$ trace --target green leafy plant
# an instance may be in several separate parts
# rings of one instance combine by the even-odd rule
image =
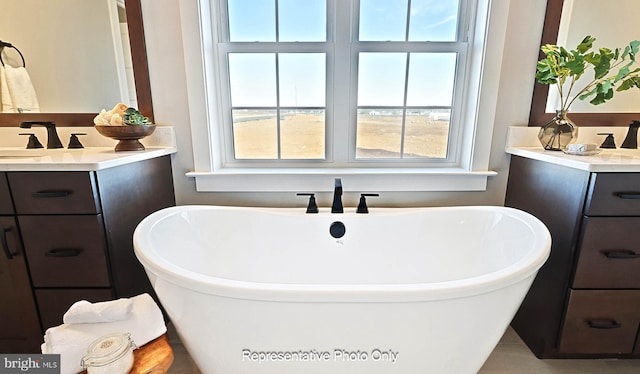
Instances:
[[[591,104],[598,105],[612,99],[615,91],[624,91],[633,87],[640,88],[640,68],[633,68],[640,46],[640,41],[636,40],[631,42],[623,49],[617,48],[613,50],[606,48],[601,48],[597,51],[592,51],[593,43],[596,39],[591,36],[586,36],[574,50],[568,50],[561,46],[547,44],[540,48],[546,57],[538,61],[536,76],[537,81],[542,84],[556,85],[560,98],[560,106],[559,110],[568,111],[572,103],[578,98],[582,100],[590,99]],[[581,89],[576,88],[576,81],[586,73],[593,71],[593,79]]]
[[[149,118],[143,115],[136,109],[132,107],[128,107],[125,111],[123,119],[124,124],[129,125],[148,125],[152,124]]]

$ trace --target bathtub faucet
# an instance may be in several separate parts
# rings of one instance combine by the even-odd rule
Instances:
[[[341,180],[340,178],[335,178],[334,194],[333,198],[333,202],[331,210],[331,213],[343,213],[342,194],[343,192]]]

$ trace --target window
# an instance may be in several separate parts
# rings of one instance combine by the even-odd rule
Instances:
[[[224,83],[223,96],[225,103],[225,126],[230,138],[231,149],[228,155],[228,160],[324,160],[326,156],[326,98],[329,81],[326,73],[330,45],[327,41],[327,0],[224,0],[220,2],[222,18],[220,58],[221,74]]]
[[[421,175],[471,176],[482,182],[449,188],[455,190],[483,189],[486,183],[488,158],[486,138],[491,136],[491,127],[479,129],[481,92],[489,0],[202,0],[198,9],[202,31],[198,53],[191,54],[200,58],[204,88],[204,100],[191,99],[191,107],[206,106],[206,127],[194,129],[194,155],[197,170],[188,174],[197,178],[199,189],[249,191],[230,182],[211,187],[210,183],[199,183],[209,177],[239,181],[250,175],[294,175],[361,174],[369,177],[389,175]],[[405,188],[422,189],[425,183],[416,181]],[[304,189],[310,183],[296,183],[290,190]],[[194,83],[201,77],[187,69]],[[483,139],[485,143],[477,148],[477,141]],[[191,46],[185,35],[186,49]],[[484,117],[492,117],[491,110]]]
[[[462,0],[362,0],[352,2],[338,13],[333,0],[221,0],[220,58],[224,123],[229,149],[225,156],[227,163],[242,166],[252,160],[307,160],[306,164],[320,166],[371,161],[405,161],[421,161],[425,162],[453,160],[459,119],[452,109],[459,97],[454,90],[463,90],[463,85],[455,85],[456,77],[464,74],[467,44],[466,2]],[[350,92],[349,104],[343,108],[335,103],[335,91]],[[338,144],[343,132],[335,127],[347,127],[351,144]],[[337,60],[346,55],[345,63]],[[336,42],[348,38],[348,43]]]

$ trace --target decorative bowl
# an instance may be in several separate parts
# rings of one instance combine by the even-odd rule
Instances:
[[[139,140],[153,133],[155,129],[156,125],[134,125],[112,126],[95,125],[96,130],[102,135],[119,141],[115,148],[115,152],[124,151],[141,151],[145,149],[144,145],[138,141]]]

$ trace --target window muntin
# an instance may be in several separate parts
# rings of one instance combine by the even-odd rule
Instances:
[[[359,41],[382,41],[451,42],[457,40],[460,8],[460,1],[456,0],[360,0],[359,15]]]
[[[230,15],[228,40],[223,49],[227,57],[231,120],[231,142],[233,149],[227,161],[260,160],[291,160],[324,161],[314,166],[329,167],[333,158],[356,162],[385,161],[384,165],[442,165],[455,163],[455,145],[460,121],[454,110],[455,100],[461,94],[455,92],[455,78],[464,73],[466,42],[455,42],[465,33],[460,31],[461,1],[397,0],[356,0],[360,13],[351,18],[361,23],[349,26],[356,38],[347,47],[356,65],[351,70],[356,77],[352,85],[331,81],[333,75],[326,72],[345,67],[333,65],[331,49],[345,47],[334,44],[330,31],[339,20],[330,16],[333,1],[315,0],[310,2],[316,10],[323,8],[323,27],[315,26],[314,36],[292,33],[293,26],[283,26],[286,19],[293,19],[292,14],[303,14],[305,2],[290,0],[229,0],[229,13],[233,13],[231,4],[271,3],[273,18],[273,35],[260,42],[231,38],[231,24],[236,22]],[[351,90],[353,111],[348,115],[333,109],[331,89]],[[338,142],[330,137],[343,131],[332,131],[326,126],[351,126],[353,147],[329,146],[324,141]],[[375,24],[374,10],[378,9],[378,22],[382,14],[376,6],[385,3],[392,6],[385,12],[398,25],[390,28],[378,27],[378,34],[374,35],[367,24]],[[317,61],[323,60],[322,73],[317,65],[306,73],[295,70],[294,60],[314,60]],[[253,68],[240,64],[239,54],[258,63]],[[239,85],[243,80],[250,82],[250,76],[256,76],[254,89]],[[352,155],[331,155],[333,149],[346,150]],[[249,144],[256,141],[267,144],[263,146]],[[259,149],[269,150],[262,154],[255,152]],[[253,136],[236,137],[247,132]],[[313,82],[301,82],[313,76]],[[255,122],[246,116],[256,115]],[[266,92],[270,98],[259,97]],[[277,164],[263,164],[271,168]],[[299,62],[299,66],[310,64]]]
[[[356,146],[356,159],[446,159],[450,134],[450,125],[457,53],[368,53],[364,52],[359,54],[358,99],[358,108]]]
[[[227,0],[227,7],[228,41],[233,42],[318,42],[326,41],[326,0]]]
[[[271,0],[230,0],[227,2],[228,28],[228,40],[232,42],[271,42],[276,41],[276,24],[275,3]]]

